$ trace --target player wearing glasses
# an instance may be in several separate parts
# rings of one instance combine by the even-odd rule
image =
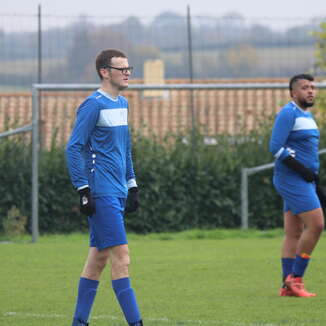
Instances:
[[[135,178],[131,154],[131,144],[128,123],[128,102],[119,92],[128,87],[129,78],[132,71],[125,54],[118,50],[110,49],[98,53],[96,60],[96,69],[101,81],[101,87],[87,98],[78,108],[74,127],[66,149],[68,168],[72,182],[80,196],[80,211],[88,216],[90,235],[90,246],[87,259],[80,276],[77,301],[72,326],[83,326],[88,325],[89,316],[96,294],[102,272],[109,260],[111,264],[111,271],[112,287],[129,326],[143,326],[134,291],[130,283],[128,267],[130,261],[123,214],[127,212],[133,212],[139,207],[138,190]]]

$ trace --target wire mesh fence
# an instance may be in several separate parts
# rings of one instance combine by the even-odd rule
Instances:
[[[134,67],[135,79],[143,79],[143,65],[146,60],[162,59],[165,65],[165,78],[189,78],[188,58],[189,52],[188,41],[191,36],[193,63],[193,77],[197,79],[210,78],[271,78],[288,77],[299,72],[308,71],[318,74],[315,57],[316,38],[313,33],[320,29],[320,24],[326,18],[287,20],[274,18],[245,18],[240,15],[210,16],[191,16],[191,35],[187,27],[187,16],[170,12],[151,17],[72,16],[30,15],[0,15],[0,89],[5,90],[23,89],[40,80],[45,83],[87,83],[98,82],[94,66],[95,55],[105,47],[118,48],[128,53],[129,60]],[[41,79],[38,74],[41,65]]]

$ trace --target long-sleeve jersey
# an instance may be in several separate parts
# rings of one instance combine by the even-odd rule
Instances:
[[[123,198],[127,198],[128,187],[136,186],[135,176],[133,166],[131,154],[131,144],[128,123],[128,101],[122,96],[118,96],[115,100],[101,90],[97,90],[84,101],[78,108],[74,127],[66,148],[66,154],[69,173],[74,186],[78,189],[89,186],[94,197],[104,196],[108,195]]]
[[[274,171],[275,174],[296,174],[281,161],[290,155],[292,156],[306,167],[317,173],[319,169],[319,157],[318,153],[319,139],[319,131],[311,112],[302,110],[294,102],[290,102],[283,107],[277,115],[273,128],[269,146],[271,154],[272,153],[276,159]]]

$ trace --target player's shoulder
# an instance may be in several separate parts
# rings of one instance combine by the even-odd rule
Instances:
[[[97,90],[87,97],[85,101],[89,103],[89,104],[97,107],[100,108],[106,107],[108,105],[107,102],[110,101],[111,98],[106,94],[98,90]]]
[[[98,90],[92,93],[92,94],[88,96],[86,100],[87,100],[94,103],[99,103],[104,96],[105,95],[101,94]]]
[[[290,102],[289,102],[281,108],[280,112],[283,112],[281,111],[292,113],[296,111],[297,109],[297,108],[292,101]]]
[[[100,108],[105,109],[113,109],[118,107],[121,108],[127,108],[128,106],[128,101],[124,96],[120,95],[116,97],[112,97],[112,96],[100,90],[98,90],[91,95],[92,100],[97,102]]]
[[[281,108],[277,115],[279,116],[277,117],[283,116],[294,117],[296,113],[296,106],[291,102],[289,102]]]
[[[95,92],[93,93],[84,99],[84,100],[80,105],[78,109],[78,111],[81,111],[87,109],[96,109],[99,107],[98,96],[97,92]]]

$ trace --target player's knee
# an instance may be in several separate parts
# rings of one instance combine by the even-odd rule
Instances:
[[[294,240],[299,240],[302,234],[302,230],[296,229],[298,230],[289,230],[285,232],[285,236],[289,239]]]
[[[129,254],[125,253],[117,256],[112,260],[112,270],[117,273],[126,273],[128,272],[128,268],[130,264],[130,259]]]
[[[320,222],[316,224],[315,224],[313,228],[315,234],[319,235],[323,232],[324,228],[324,222]]]
[[[97,270],[101,272],[105,267],[107,263],[108,259],[109,258],[105,255],[100,255],[99,257],[98,255],[96,262]]]
[[[130,259],[129,255],[125,255],[121,256],[117,257],[117,258],[114,263],[115,267],[119,268],[120,269],[128,268],[128,267],[130,264]]]

